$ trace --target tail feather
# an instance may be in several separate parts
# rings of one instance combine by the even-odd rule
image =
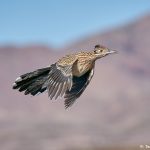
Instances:
[[[23,84],[22,82],[22,85],[20,84],[17,85],[17,89],[18,87],[20,92],[27,90],[26,89],[34,82],[32,81],[28,81],[28,82]],[[19,87],[20,87],[20,88],[19,89]]]
[[[50,71],[50,67],[45,68],[39,69],[38,70],[28,73],[25,74],[20,76],[20,77],[16,79],[15,83],[13,85],[13,89],[19,89],[20,92],[25,91],[25,95],[30,94],[34,96],[35,95],[38,93],[41,93],[45,91],[47,87],[44,87],[44,83],[46,82],[48,75]]]

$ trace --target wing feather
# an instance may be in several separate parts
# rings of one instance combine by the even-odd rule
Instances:
[[[71,90],[67,90],[65,93],[65,97],[64,95],[65,101],[65,108],[67,108],[71,106],[75,101],[79,96],[80,98],[80,96],[83,92],[91,80],[94,74],[94,70],[92,69],[90,70],[80,77],[73,76],[73,84]]]
[[[69,65],[63,65],[65,66],[60,65],[57,63],[51,65],[51,70],[49,74],[48,79],[44,86],[47,87],[48,93],[48,97],[49,95],[50,99],[53,99],[55,97],[56,100],[58,96],[63,96],[66,91],[71,89],[72,85],[72,68],[74,63]],[[75,60],[74,61],[75,63]]]

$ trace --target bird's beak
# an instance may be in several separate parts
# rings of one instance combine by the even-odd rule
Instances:
[[[119,53],[115,50],[110,50],[106,53],[108,54]]]

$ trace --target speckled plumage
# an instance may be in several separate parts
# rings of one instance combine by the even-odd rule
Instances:
[[[93,68],[94,67],[95,59],[96,58],[93,52],[93,51],[91,52],[81,52],[74,54],[67,55],[64,57],[58,60],[57,65],[60,66],[64,66],[68,65],[66,66],[70,65],[74,67],[73,68],[72,71],[73,75],[80,76],[87,72],[88,70]]]
[[[55,97],[56,100],[59,96],[64,96],[65,102],[65,107],[67,108],[71,106],[74,102],[83,92],[89,83],[92,78],[94,74],[95,61],[98,59],[107,55],[115,52],[116,51],[111,51],[107,48],[103,46],[99,45],[96,45],[94,49],[92,51],[88,52],[84,51],[85,52],[80,52],[73,54],[67,55],[58,60],[55,64],[53,64],[49,67],[44,68],[36,70],[32,72],[22,75],[18,78],[16,80],[14,84],[13,85],[13,89],[19,89],[20,92],[25,91],[25,95],[30,94],[34,96],[35,95],[44,92],[46,89],[48,92],[48,96],[52,99]]]

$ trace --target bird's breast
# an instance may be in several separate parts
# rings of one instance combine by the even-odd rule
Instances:
[[[82,62],[79,61],[73,69],[73,75],[78,76],[78,77],[81,76],[94,67],[94,63],[92,62],[87,61],[89,62],[87,62],[83,61],[85,62],[80,61]]]

